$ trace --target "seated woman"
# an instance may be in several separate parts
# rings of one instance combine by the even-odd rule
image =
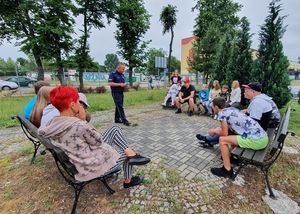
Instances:
[[[174,106],[175,104],[175,99],[178,94],[179,90],[180,92],[181,87],[181,83],[179,80],[177,83],[172,85],[169,90],[165,98],[163,103],[162,104],[163,106],[167,106],[167,102],[169,99],[170,97],[171,99],[171,106]]]
[[[50,103],[43,109],[41,121],[41,126],[43,126],[55,117],[60,115],[60,112]],[[79,102],[85,110],[85,112],[86,118],[83,119],[90,123],[91,117],[91,116],[89,112],[87,112],[87,107],[88,109],[89,105],[87,101],[87,97],[82,93],[78,93],[79,97]]]
[[[40,127],[44,108],[48,105],[49,101],[49,97],[50,91],[55,87],[43,86],[43,88],[42,86],[37,94],[37,99],[30,117],[30,121],[38,128]]]
[[[221,88],[218,80],[214,80],[213,83],[212,87],[209,92],[209,96],[208,101],[205,102],[205,105],[209,115],[214,116],[214,114],[212,110],[212,100],[215,98],[220,96],[221,92]]]
[[[38,81],[38,82],[34,84],[35,93],[36,95],[30,99],[30,101],[25,105],[24,110],[24,117],[29,120],[35,104],[37,100],[37,95],[41,87],[42,88],[44,86],[50,86],[50,84],[48,82],[44,81]]]
[[[232,89],[229,102],[227,105],[227,107],[234,107],[239,109],[240,108],[241,96],[241,91],[239,82],[236,80],[234,80],[231,85]]]
[[[127,188],[141,184],[143,177],[139,176],[132,176],[132,165],[144,165],[150,162],[150,159],[137,154],[134,150],[128,147],[128,143],[119,127],[115,126],[107,130],[102,134],[98,133],[96,129],[85,121],[85,111],[79,101],[79,96],[76,89],[66,86],[59,86],[50,91],[50,103],[59,110],[60,116],[55,117],[44,126],[38,129],[38,134],[46,138],[50,138],[54,144],[63,150],[75,166],[78,172],[75,176],[75,179],[79,181],[86,181],[100,176],[104,174],[108,171],[123,165],[124,175],[125,179],[123,184],[124,188]]]

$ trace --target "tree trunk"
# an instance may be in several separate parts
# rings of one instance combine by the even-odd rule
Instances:
[[[35,43],[32,48],[32,52],[36,63],[38,72],[37,76],[37,80],[40,81],[40,80],[44,80],[44,69],[42,63],[41,56],[41,52],[40,48],[37,43]],[[26,18],[25,17],[24,23],[28,23],[27,24],[29,30],[27,30],[26,26],[22,22],[22,26],[24,33],[32,38],[30,39],[34,39],[36,37],[35,35],[34,28],[31,23],[31,20],[28,9],[27,11],[26,9],[24,14]]]
[[[84,86],[83,79],[83,75],[84,69],[86,69],[87,54],[86,51],[87,42],[88,34],[88,27],[86,10],[85,9],[84,16],[84,22],[83,27],[84,25],[84,30],[83,41],[80,52],[81,54],[80,61],[82,62],[79,65],[79,80],[80,84],[79,89],[82,93]]]
[[[173,42],[174,34],[173,28],[171,28],[171,39],[169,47],[169,51],[168,66],[168,72],[171,73],[171,61],[172,47]],[[167,76],[169,77],[168,80],[170,83],[170,75]]]
[[[80,82],[79,91],[82,92],[83,92],[84,86],[83,79],[83,75],[84,69],[83,68],[79,68],[79,84]]]
[[[58,68],[58,78],[61,84],[61,85],[65,86],[66,84],[66,82],[64,76],[63,64],[62,62],[60,50],[59,50],[56,57],[56,61]]]
[[[129,84],[131,88],[133,85],[133,81],[132,77],[133,73],[133,66],[132,68],[131,64],[129,64]]]
[[[42,63],[40,52],[38,48],[36,47],[34,47],[32,51],[33,51],[33,55],[36,63],[38,72],[37,76],[37,80],[40,81],[40,80],[44,80],[44,69]]]

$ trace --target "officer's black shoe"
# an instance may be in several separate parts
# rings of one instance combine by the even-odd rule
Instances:
[[[193,114],[193,112],[191,111],[189,111],[188,116],[192,116]]]
[[[126,126],[130,126],[131,124],[129,121],[125,120],[124,119],[123,124]]]
[[[120,120],[115,120],[115,123],[123,123],[122,120],[118,119]]]
[[[176,109],[178,110],[174,113],[177,114],[182,113],[181,109]]]

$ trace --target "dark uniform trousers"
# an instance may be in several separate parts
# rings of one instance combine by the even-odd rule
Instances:
[[[120,92],[112,92],[112,96],[115,103],[116,108],[115,109],[115,121],[123,120],[122,121],[123,123],[124,121],[125,123],[126,119],[123,106],[124,95],[122,91]]]

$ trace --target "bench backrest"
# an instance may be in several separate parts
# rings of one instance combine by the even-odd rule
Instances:
[[[34,125],[22,115],[21,114],[17,114],[16,118],[18,119],[21,125],[21,127],[28,138],[29,137],[34,138],[36,139],[38,135],[38,130],[36,126]]]
[[[292,108],[288,107],[285,113],[282,118],[278,127],[276,135],[272,146],[274,150],[275,149],[282,149],[283,145],[283,144],[288,133],[289,118],[290,118],[291,109]]]
[[[68,157],[64,152],[63,150],[53,144],[50,139],[43,138],[42,136],[38,135],[38,128],[22,115],[18,114],[17,113],[17,118],[21,124],[21,126],[24,132],[27,136],[28,137],[32,137],[36,140],[38,140],[41,144],[45,146],[47,150],[49,150],[53,156],[56,162],[60,162],[59,163],[64,169],[68,174],[70,176],[74,178],[74,175],[78,173],[78,172],[75,166],[70,162]],[[29,134],[30,136],[27,135]]]

